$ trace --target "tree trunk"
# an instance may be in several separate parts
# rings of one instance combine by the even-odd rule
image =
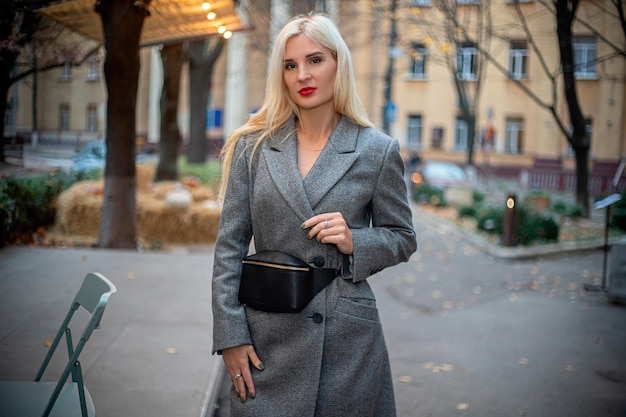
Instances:
[[[100,13],[104,33],[106,53],[104,69],[108,98],[107,110],[106,139],[107,153],[104,179],[105,181],[98,247],[103,248],[136,248],[136,203],[135,199],[136,183],[135,151],[136,119],[136,103],[140,63],[139,58],[139,40],[144,20],[147,14],[145,7],[151,1],[145,0],[141,3],[130,0],[102,0],[96,4],[96,12]]]
[[[163,46],[161,53],[163,64],[163,85],[160,103],[161,111],[160,145],[159,150],[159,160],[156,172],[155,181],[172,180],[178,180],[178,174],[177,166],[179,149],[182,142],[177,120],[180,88],[180,80],[184,58],[182,44],[172,44]]]
[[[556,6],[557,33],[559,42],[560,58],[563,71],[563,85],[572,128],[572,132],[566,136],[576,155],[576,175],[577,179],[576,194],[577,202],[585,208],[585,214],[589,216],[588,169],[588,156],[590,147],[589,138],[586,131],[584,116],[581,109],[577,95],[576,82],[574,73],[575,65],[572,44],[572,24],[575,17],[578,4],[578,0],[557,0]]]
[[[189,43],[188,51],[189,65],[190,100],[190,135],[186,154],[189,163],[197,163],[202,164],[206,162],[207,153],[206,119],[206,114],[212,80],[213,68],[216,61],[223,48],[225,41],[222,37],[214,38],[212,43],[210,39],[193,41]]]

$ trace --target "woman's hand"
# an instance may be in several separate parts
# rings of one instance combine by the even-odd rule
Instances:
[[[309,240],[314,237],[320,242],[323,243],[335,244],[340,253],[347,255],[352,255],[354,251],[352,234],[341,213],[336,212],[332,213],[323,213],[310,218],[301,225],[303,229],[310,228],[308,235]]]
[[[242,345],[235,347],[229,348],[222,350],[222,354],[226,369],[242,402],[246,401],[248,392],[251,398],[255,398],[256,394],[251,372],[250,367],[250,362],[256,369],[263,371],[264,365],[258,357],[252,345]]]

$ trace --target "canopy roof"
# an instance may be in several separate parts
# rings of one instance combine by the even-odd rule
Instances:
[[[140,41],[140,46],[145,46],[164,43],[171,43],[205,37],[227,31],[233,32],[245,29],[247,25],[237,12],[235,0],[152,0],[148,8],[150,15],[145,19]],[[55,21],[73,31],[104,44],[100,15],[94,11],[95,0],[69,0],[49,6],[40,10],[41,14]],[[215,13],[215,17],[210,21],[207,15],[211,12]],[[209,8],[203,8],[203,3],[209,4]]]

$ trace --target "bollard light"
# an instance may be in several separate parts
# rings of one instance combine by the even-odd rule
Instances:
[[[507,198],[506,205],[508,209],[513,209],[515,206],[515,199],[513,196],[510,196]]]
[[[515,203],[516,197],[513,193],[507,196],[506,202],[506,206],[503,224],[503,246],[508,247],[515,246],[516,242],[515,234],[516,222],[516,205]]]

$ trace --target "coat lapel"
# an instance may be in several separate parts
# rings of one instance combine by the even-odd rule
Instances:
[[[315,207],[327,193],[344,175],[351,167],[359,155],[356,151],[356,145],[359,131],[359,127],[351,122],[343,115],[337,126],[331,135],[329,141],[316,162],[304,180],[304,187],[311,207]]]
[[[313,209],[330,189],[335,185],[350,168],[358,157],[356,146],[359,131],[359,127],[350,122],[346,117],[342,117],[339,123],[331,135],[329,141],[305,179],[301,181],[297,161],[297,149],[294,120],[288,123],[277,132],[268,142],[268,146],[262,147],[262,154],[266,162],[271,178],[281,194],[297,215],[304,221],[314,215]]]
[[[268,140],[268,146],[262,147],[262,154],[266,162],[272,180],[285,200],[299,217],[303,221],[313,216],[313,212],[302,183],[297,163],[297,153],[295,133],[295,124],[293,121],[280,128],[272,138]]]

